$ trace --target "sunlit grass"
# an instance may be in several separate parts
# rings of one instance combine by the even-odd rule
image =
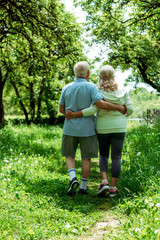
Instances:
[[[159,233],[159,205],[160,201],[159,196],[159,162],[160,142],[159,125],[150,127],[146,125],[128,129],[122,159],[122,170],[120,179],[118,184],[121,194],[119,198],[113,199],[97,197],[97,186],[101,183],[98,163],[98,159],[92,159],[92,168],[88,184],[89,192],[89,196],[79,196],[78,194],[72,198],[65,195],[68,188],[69,179],[65,164],[65,160],[61,155],[61,142],[62,128],[58,126],[54,127],[48,126],[44,127],[20,125],[22,126],[8,126],[0,130],[0,146],[1,150],[0,155],[0,224],[0,239],[66,239],[76,239],[78,235],[88,233],[91,227],[95,223],[103,217],[110,209],[116,217],[121,216],[123,220],[114,236],[111,229],[105,236],[105,239],[143,239],[158,239]],[[76,161],[77,178],[80,182],[81,176],[81,164],[80,153],[78,149]]]

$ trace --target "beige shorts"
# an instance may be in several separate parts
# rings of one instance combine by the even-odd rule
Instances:
[[[65,157],[71,157],[75,158],[76,152],[78,145],[80,145],[81,155],[81,157],[82,159],[87,158],[87,159],[92,158],[97,158],[98,156],[98,147],[97,136],[95,135],[87,137],[77,137],[73,136],[63,135],[62,140],[62,149],[61,147],[62,155]]]

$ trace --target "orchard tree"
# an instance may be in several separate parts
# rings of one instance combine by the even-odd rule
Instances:
[[[40,120],[42,108],[46,104],[46,109],[51,119],[55,119],[57,102],[59,98],[60,91],[66,80],[70,80],[69,75],[73,76],[73,66],[76,61],[85,58],[82,52],[82,45],[80,41],[81,37],[81,29],[79,25],[77,25],[75,17],[70,13],[66,12],[64,5],[57,0],[41,0],[37,1],[33,0],[20,0],[18,1],[14,0],[0,1],[0,21],[1,25],[0,30],[0,110],[0,125],[4,124],[4,114],[3,97],[4,87],[6,83],[11,83],[14,89],[21,108],[25,116],[27,123],[33,122],[38,123]]]
[[[159,0],[106,0],[75,0],[76,4],[81,4],[83,10],[88,12],[86,26],[86,30],[89,31],[92,36],[94,42],[103,44],[106,48],[106,54],[107,58],[104,63],[112,64],[115,67],[120,67],[122,71],[130,69],[132,70],[132,75],[128,77],[128,81],[145,82],[151,86],[159,92],[160,92],[160,42],[160,4]]]

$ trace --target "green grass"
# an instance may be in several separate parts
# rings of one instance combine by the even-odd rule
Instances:
[[[122,170],[120,179],[118,185],[121,193],[120,198],[113,199],[96,197],[97,187],[100,183],[100,177],[98,163],[98,159],[93,159],[89,182],[89,194],[85,196],[76,195],[75,197],[69,197],[65,195],[68,188],[69,178],[65,164],[65,159],[60,155],[62,127],[58,126],[54,127],[22,126],[8,126],[0,130],[0,235],[0,239],[12,240],[27,239],[77,239],[77,236],[90,234],[91,227],[111,212],[116,218],[120,218],[121,222],[114,232],[111,231],[104,235],[104,239],[143,239],[159,239],[160,231],[158,232],[160,223],[159,206],[160,202],[158,189],[160,177],[159,171],[160,135],[160,125],[151,126],[142,126],[129,129],[126,138],[122,160]],[[76,169],[77,177],[80,182],[81,176],[81,164],[80,153],[78,149],[76,163]]]

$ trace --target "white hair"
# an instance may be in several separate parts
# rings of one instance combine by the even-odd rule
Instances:
[[[102,67],[99,71],[99,89],[106,91],[114,91],[118,89],[118,85],[115,81],[115,71],[113,67],[109,65],[106,65]]]
[[[74,67],[74,71],[75,77],[79,78],[83,77],[81,78],[85,78],[87,75],[89,68],[90,70],[89,64],[85,61],[80,61],[82,62],[78,62]]]

